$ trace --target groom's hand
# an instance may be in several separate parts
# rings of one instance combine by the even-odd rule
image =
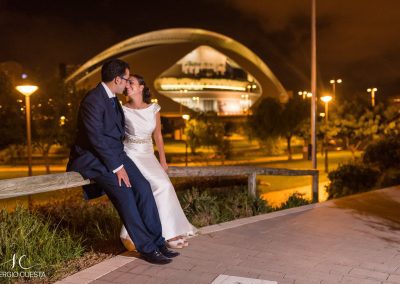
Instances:
[[[123,181],[127,187],[131,187],[131,186],[128,175],[124,167],[123,167],[118,171],[116,173],[118,180],[119,185],[121,188],[121,181]]]

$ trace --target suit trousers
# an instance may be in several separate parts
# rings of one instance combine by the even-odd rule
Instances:
[[[105,192],[118,212],[121,219],[126,228],[129,235],[135,244],[137,251],[144,253],[149,253],[162,246],[165,241],[162,235],[162,229],[157,207],[155,201],[149,182],[145,179],[136,166],[127,156],[123,163],[125,169],[129,177],[132,187],[128,188],[122,180],[120,188],[116,174],[109,172],[93,179]]]

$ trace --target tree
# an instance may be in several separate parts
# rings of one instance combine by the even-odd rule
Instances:
[[[231,148],[230,142],[226,138],[229,127],[225,127],[224,123],[220,121],[216,113],[209,112],[207,113],[199,113],[196,118],[189,120],[186,125],[185,132],[187,139],[188,144],[191,149],[192,154],[194,154],[196,149],[201,146],[212,147],[221,159],[222,165],[227,157],[229,157]]]
[[[0,134],[0,149],[8,147],[14,144],[20,144],[24,143],[25,139],[25,124],[24,115],[20,108],[23,106],[23,101],[19,102],[17,101],[24,98],[18,96],[18,94],[14,91],[12,87],[11,82],[7,75],[0,71]]]
[[[297,97],[291,98],[288,101],[285,105],[281,104],[277,99],[269,97],[262,100],[258,107],[255,110],[253,116],[249,119],[250,127],[253,131],[253,134],[261,140],[267,140],[272,138],[283,137],[286,139],[287,145],[288,160],[292,159],[291,141],[294,135],[305,137],[307,131],[305,125],[309,116],[309,106],[307,102]]]
[[[191,119],[186,123],[185,134],[187,138],[187,142],[191,150],[191,153],[194,154],[196,153],[196,149],[201,146],[202,141],[204,134],[205,133],[203,133],[206,128],[206,126],[204,122],[200,120],[195,119]]]
[[[381,127],[380,130],[383,134],[384,135],[389,136],[393,136],[400,135],[400,111],[398,107],[396,106],[389,106],[388,108],[384,110],[383,115],[385,122]]]
[[[379,136],[381,131],[380,129],[383,122],[382,115],[383,106],[378,106],[373,109],[369,108],[368,104],[361,99],[348,102],[344,102],[339,106],[337,107],[338,113],[333,122],[333,127],[338,130],[335,138],[342,139],[347,149],[351,151],[353,159],[355,159],[355,152],[363,148],[373,140],[376,140]]]
[[[229,140],[227,140],[227,133],[228,127],[225,127],[225,123],[221,122],[216,113],[210,112],[205,115],[201,118],[205,121],[206,126],[202,140],[202,145],[213,148],[220,159],[222,164],[224,164],[226,158],[229,157],[231,149],[231,145]]]
[[[280,130],[280,134],[286,138],[287,144],[288,159],[291,160],[292,158],[291,141],[293,136],[297,136],[304,137],[308,131],[306,130],[308,125],[310,111],[309,108],[309,102],[298,97],[299,96],[295,96],[290,98],[286,104],[285,104],[281,113],[281,118],[280,120],[281,124]]]
[[[72,143],[75,136],[76,121],[79,98],[78,98],[82,93],[77,91],[71,86],[67,85],[61,80],[53,80],[45,89],[45,91],[40,93],[40,96],[37,96],[32,107],[32,138],[34,146],[39,149],[43,156],[46,168],[46,172],[50,174],[50,168],[49,153],[52,146],[56,144],[64,146],[68,146]]]

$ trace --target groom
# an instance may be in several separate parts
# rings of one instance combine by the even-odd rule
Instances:
[[[137,250],[146,261],[157,264],[165,264],[171,262],[170,258],[180,255],[167,249],[162,233],[161,225],[155,201],[149,182],[145,179],[136,166],[126,155],[123,144],[124,132],[124,115],[120,104],[115,94],[123,92],[129,81],[129,65],[125,62],[117,59],[113,59],[104,63],[101,70],[102,82],[94,89],[88,92],[81,102],[78,113],[77,139],[71,149],[67,170],[79,172],[84,178],[94,180],[95,184],[84,187],[85,197],[88,199],[100,196],[105,192],[117,210],[131,238],[134,242]]]

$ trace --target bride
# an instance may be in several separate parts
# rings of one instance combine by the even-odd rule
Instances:
[[[125,94],[128,98],[128,102],[122,107],[125,115],[125,134],[124,149],[130,159],[132,159],[142,174],[150,183],[159,213],[162,227],[162,235],[167,240],[166,243],[170,248],[182,248],[188,245],[186,237],[194,235],[196,228],[191,225],[187,219],[181,207],[172,184],[166,172],[168,169],[165,156],[163,139],[161,133],[160,106],[155,103],[150,103],[150,91],[142,77],[138,75],[130,75]],[[125,247],[129,250],[134,250],[134,245],[127,232],[124,225],[121,230],[120,238]],[[159,154],[160,161],[159,162],[154,154],[152,139],[153,135]]]

